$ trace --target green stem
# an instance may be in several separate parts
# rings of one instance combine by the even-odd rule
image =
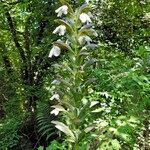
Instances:
[[[73,150],[79,150],[79,144],[76,142],[74,146]]]

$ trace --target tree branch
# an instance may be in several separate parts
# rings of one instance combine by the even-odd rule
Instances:
[[[3,52],[2,57],[4,64],[4,65],[6,69],[8,74],[12,73],[13,72],[12,65],[9,58],[8,58],[7,54],[7,50],[5,45],[1,43],[2,51]]]
[[[30,60],[30,42],[28,41],[30,41],[29,37],[30,33],[29,32],[30,18],[28,18],[25,24],[25,30],[24,35],[24,39],[25,43],[24,41],[25,47],[25,51],[26,49],[27,58],[28,56]]]
[[[18,50],[20,55],[23,62],[26,62],[26,57],[24,51],[19,43],[18,36],[17,38],[17,33],[15,28],[11,17],[9,12],[7,11],[5,14],[7,19],[11,34],[12,34],[12,37],[14,41],[15,45]]]
[[[44,30],[46,26],[47,22],[48,21],[45,21],[41,20],[40,23],[38,30],[39,29],[37,36],[37,44],[38,46],[41,42],[43,38],[44,34]]]

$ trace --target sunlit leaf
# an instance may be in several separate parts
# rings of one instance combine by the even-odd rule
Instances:
[[[94,126],[90,126],[88,127],[84,130],[86,133],[87,133],[94,129],[96,127]]]
[[[45,147],[41,146],[37,149],[39,150],[43,150],[44,148]]]
[[[57,121],[52,121],[53,124],[55,124],[55,127],[66,134],[66,135],[70,136],[74,141],[75,139],[75,137],[73,133],[69,128],[69,127],[64,124],[64,123]]]
[[[67,44],[60,41],[57,41],[53,43],[55,45],[61,48],[62,49],[68,50],[71,49],[70,46],[67,45]]]

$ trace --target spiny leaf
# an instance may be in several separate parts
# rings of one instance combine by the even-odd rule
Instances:
[[[96,127],[94,126],[90,126],[88,127],[84,130],[86,133],[87,133],[94,129]]]
[[[83,4],[79,9],[80,13],[85,13],[89,12],[91,8],[90,7],[88,4]]]
[[[64,123],[57,121],[52,121],[51,123],[55,124],[55,127],[66,134],[67,135],[71,137],[73,141],[74,139],[75,141],[75,137],[73,133],[69,128],[69,127],[64,124]]]
[[[89,59],[88,62],[87,60],[83,66],[83,68],[86,68],[92,65],[96,62],[97,62],[97,59],[93,58]]]
[[[78,36],[82,36],[86,35],[91,36],[97,36],[97,32],[93,29],[89,28],[83,28],[79,30]]]
[[[55,22],[65,26],[68,32],[73,33],[73,30],[69,23],[68,23],[65,21],[61,19],[56,19]]]
[[[53,43],[55,45],[61,48],[62,49],[68,50],[71,49],[70,46],[69,46],[65,43],[64,43],[61,41],[57,41]]]

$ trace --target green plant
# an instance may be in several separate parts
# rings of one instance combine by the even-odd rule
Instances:
[[[96,9],[94,10],[95,14],[94,16],[96,20],[96,23],[99,35],[99,40],[104,42],[108,44],[112,47],[114,47],[125,52],[129,52],[134,51],[140,46],[144,44],[148,44],[149,42],[149,33],[150,35],[149,26],[149,18],[150,2],[145,0],[146,1],[138,1],[134,0],[130,1],[127,4],[126,0],[117,1],[115,0],[109,0],[105,1],[101,0],[96,1],[97,0],[92,0],[95,1],[95,4]]]
[[[50,141],[55,135],[56,137],[56,134],[55,129],[53,124],[51,124],[51,121],[56,117],[51,114],[50,113],[51,107],[50,109],[50,104],[46,103],[47,102],[43,103],[39,102],[38,104],[38,108],[37,111],[38,109],[36,120],[37,118],[37,128],[40,136],[39,141],[40,139],[40,138],[45,137],[45,142],[46,140],[48,144],[49,139]]]
[[[21,117],[20,119],[18,118],[9,118],[5,119],[5,121],[0,123],[0,149],[3,149],[12,148],[12,147],[17,145],[19,141],[19,138],[18,131],[21,124]]]
[[[105,109],[100,109],[101,114],[100,115],[102,120],[106,121],[107,123],[106,129],[103,133],[99,135],[101,142],[100,147],[107,145],[108,148],[109,144],[111,147],[111,140],[117,140],[122,148],[129,148],[129,149],[141,147],[142,149],[149,147],[148,140],[149,128],[148,130],[149,110],[150,105],[149,100],[150,94],[149,96],[150,86],[149,88],[150,77],[148,71],[149,66],[148,63],[149,54],[148,50],[148,46],[141,46],[139,51],[138,51],[132,56],[127,56],[122,53],[110,48],[105,45],[101,45],[99,49],[99,55],[98,53],[99,60],[97,68],[95,68],[93,74],[97,79],[97,84],[93,85],[92,89],[94,89],[90,95],[91,99],[99,100],[105,104]],[[105,113],[109,107],[109,113]],[[111,133],[108,129],[112,129]],[[103,96],[100,94],[103,93]]]
[[[89,11],[92,7],[86,4],[85,4],[78,8],[74,11],[72,7],[68,3],[61,1],[63,5],[56,10],[57,16],[69,13],[65,19],[59,19],[55,22],[62,24],[56,28],[53,33],[55,34],[64,35],[66,32],[66,43],[61,40],[55,41],[49,55],[50,58],[54,56],[56,57],[60,56],[61,50],[67,50],[67,54],[65,58],[64,56],[61,64],[54,64],[55,69],[57,73],[57,79],[52,82],[53,86],[53,95],[50,100],[58,100],[57,104],[51,107],[55,109],[51,111],[51,113],[57,115],[61,112],[62,116],[62,122],[58,121],[52,121],[52,123],[56,125],[54,126],[67,135],[65,140],[68,144],[69,149],[80,149],[80,147],[84,147],[84,150],[90,146],[89,137],[88,139],[89,133],[94,127],[90,124],[92,124],[92,120],[91,115],[92,107],[98,103],[94,101],[89,101],[88,96],[89,91],[91,83],[95,81],[95,79],[89,75],[96,61],[96,59],[92,58],[92,49],[96,47],[96,45],[92,43],[92,39],[88,36],[95,36],[97,35],[96,31],[92,27],[92,22],[89,16]],[[65,38],[61,39],[65,40]]]
[[[67,150],[66,145],[65,143],[59,143],[59,142],[55,140],[53,141],[52,141],[50,145],[47,147],[46,146],[46,150]],[[39,150],[43,150],[44,149],[41,145],[38,149]]]

